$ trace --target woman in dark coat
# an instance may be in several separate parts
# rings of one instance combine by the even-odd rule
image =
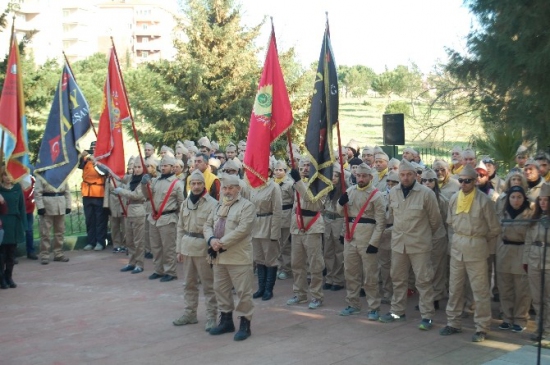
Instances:
[[[12,278],[15,256],[18,243],[25,243],[26,215],[25,203],[22,189],[20,184],[14,184],[13,179],[4,171],[2,174],[2,179],[0,183],[0,204],[4,207],[0,211],[0,220],[2,221],[4,230],[4,236],[0,246],[0,289],[16,288],[16,285]]]

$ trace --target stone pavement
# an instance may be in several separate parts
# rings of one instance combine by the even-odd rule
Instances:
[[[520,358],[535,365],[536,348],[530,346],[529,335],[535,324],[530,320],[528,331],[518,334],[496,329],[500,321],[495,320],[488,340],[479,344],[469,342],[474,330],[471,318],[464,320],[463,333],[447,337],[440,336],[437,331],[446,324],[444,310],[437,310],[433,330],[425,332],[416,329],[421,316],[414,309],[418,297],[410,297],[406,322],[387,324],[367,321],[365,311],[356,316],[342,317],[337,314],[345,305],[345,291],[326,292],[324,306],[316,310],[309,310],[306,305],[286,307],[286,300],[292,296],[292,280],[277,280],[274,299],[266,302],[256,300],[256,311],[252,321],[252,336],[244,342],[233,342],[233,334],[212,336],[204,331],[205,314],[202,297],[199,309],[199,324],[180,327],[172,326],[172,321],[181,315],[183,307],[181,268],[179,280],[163,283],[146,279],[152,272],[152,260],[146,260],[145,272],[138,274],[122,273],[118,270],[126,263],[126,255],[101,252],[72,251],[67,253],[69,263],[51,262],[48,266],[22,257],[14,272],[14,279],[18,285],[17,289],[0,290],[0,365],[62,364],[215,364],[391,364],[480,364],[494,360],[491,364],[514,364],[514,351],[520,349]],[[498,303],[493,303],[493,313],[498,315]],[[382,314],[389,310],[389,305],[382,305]],[[548,350],[544,350],[546,364],[549,360]]]

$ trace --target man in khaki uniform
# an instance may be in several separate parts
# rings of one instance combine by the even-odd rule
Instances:
[[[176,227],[179,209],[184,199],[184,187],[182,182],[176,178],[172,170],[176,158],[165,155],[161,161],[161,176],[152,180],[149,174],[145,175],[141,181],[143,194],[148,194],[146,184],[151,183],[155,212],[148,216],[148,220],[150,224],[150,242],[152,251],[154,258],[153,260],[155,272],[149,276],[150,280],[161,278],[160,282],[166,282],[177,279],[176,270]]]
[[[252,298],[252,283],[253,277],[251,236],[256,212],[255,205],[240,196],[239,178],[237,176],[224,174],[221,178],[223,200],[213,209],[204,226],[203,232],[209,246],[209,252],[214,272],[214,288],[220,313],[220,324],[209,331],[212,336],[235,331],[233,320],[233,310],[241,314],[239,331],[234,335],[234,340],[239,341],[244,340],[251,335],[250,324],[254,309],[254,304]],[[236,290],[237,301],[236,306],[233,299],[232,288]]]
[[[294,202],[294,191],[293,186],[294,182],[286,173],[288,168],[286,164],[283,160],[278,160],[274,166],[274,182],[279,185],[281,190],[282,204],[281,229],[281,235],[279,241],[280,254],[278,261],[279,271],[278,278],[282,280],[287,279],[289,274],[291,273],[291,254],[290,233],[290,229],[292,213],[292,209]]]
[[[528,159],[525,163],[523,170],[524,175],[527,181],[528,187],[526,193],[531,203],[535,203],[536,199],[539,195],[542,186],[545,181],[540,174],[539,165],[537,161],[533,159]]]
[[[356,169],[357,184],[349,188],[340,198],[338,202],[338,213],[343,214],[346,204],[348,208],[348,225],[351,236],[347,236],[346,222],[344,225],[346,236],[344,242],[344,263],[347,294],[346,299],[348,306],[340,312],[340,315],[346,316],[360,313],[361,307],[359,295],[361,287],[365,290],[368,306],[368,319],[374,321],[378,320],[381,298],[378,286],[378,265],[377,254],[381,236],[386,227],[386,204],[382,193],[372,185],[372,175],[375,171],[363,163]]]
[[[269,179],[267,183],[259,188],[250,188],[250,201],[256,206],[256,216],[253,227],[252,234],[253,257],[256,265],[258,280],[258,290],[253,294],[253,298],[257,298],[262,297],[263,301],[270,300],[273,296],[273,290],[277,275],[277,260],[279,256],[279,241],[281,233],[282,200],[280,187],[273,180]],[[271,165],[270,170],[274,170]]]
[[[422,319],[418,329],[429,330],[432,326],[432,318],[435,313],[434,305],[433,274],[433,268],[431,263],[432,241],[432,235],[437,231],[441,224],[441,217],[435,194],[428,188],[416,182],[416,171],[412,164],[404,159],[401,163],[399,169],[400,184],[390,191],[389,202],[389,215],[393,217],[391,277],[393,282],[393,294],[390,313],[379,317],[380,321],[385,323],[397,320],[405,320],[405,314],[409,273],[411,265],[416,278],[415,285],[420,295],[419,306]]]
[[[173,321],[174,325],[178,326],[198,323],[197,316],[197,310],[199,302],[198,282],[202,285],[205,299],[207,320],[204,330],[208,331],[216,325],[217,304],[213,286],[213,271],[206,259],[208,255],[207,248],[207,243],[203,233],[203,228],[209,215],[217,205],[217,201],[206,193],[204,175],[196,169],[190,176],[191,193],[181,206],[177,228],[177,261],[183,263],[183,268],[185,281],[184,290],[184,303],[185,307],[184,314],[179,318]]]
[[[69,258],[64,256],[63,251],[63,238],[65,231],[65,215],[71,213],[71,199],[70,192],[66,183],[64,183],[56,190],[51,186],[42,182],[40,177],[35,181],[35,201],[39,216],[40,232],[41,250],[40,254],[41,264],[45,265],[49,263],[50,255],[50,233],[53,226],[53,245],[54,261],[68,262]]]
[[[469,280],[476,305],[474,317],[476,332],[472,338],[474,342],[485,341],[491,322],[490,291],[489,285],[487,260],[489,253],[493,252],[497,237],[500,233],[500,227],[493,203],[487,196],[474,187],[478,173],[469,165],[465,165],[459,176],[461,191],[453,196],[450,201],[447,222],[453,229],[454,233],[452,237],[449,288],[449,298],[446,310],[447,316],[447,326],[440,330],[440,335],[449,335],[461,332],[461,325],[464,296],[464,280]]]
[[[126,207],[123,208],[123,203],[121,198],[111,193],[115,188],[122,185],[122,181],[117,178],[110,176],[105,181],[105,197],[103,203],[103,207],[108,211],[110,227],[111,238],[113,246],[113,253],[126,252],[125,245],[125,211]]]
[[[389,170],[388,168],[389,156],[383,152],[381,153],[376,153],[375,158],[375,162],[376,174],[378,178],[378,182],[376,184],[376,188],[381,191],[385,191],[386,187],[386,183]]]
[[[452,177],[451,174],[449,165],[446,161],[442,160],[435,160],[433,163],[433,169],[437,176],[440,192],[448,201],[452,195],[460,190],[460,185],[457,180]]]
[[[224,165],[221,171],[226,174],[237,176],[239,179],[239,184],[241,188],[240,194],[244,199],[250,200],[250,192],[251,188],[247,183],[240,178],[239,174],[242,164],[236,157],[232,159],[228,159]]]
[[[295,183],[294,187],[299,195],[301,211],[298,211],[297,198],[294,205],[291,226],[292,243],[291,248],[291,265],[294,279],[293,286],[294,296],[287,301],[287,305],[304,304],[308,299],[308,290],[312,298],[308,308],[315,309],[322,306],[324,295],[322,287],[324,263],[323,257],[322,236],[324,232],[324,223],[321,213],[323,209],[326,197],[325,195],[314,202],[307,194],[306,178],[309,174],[309,161],[303,156],[300,161],[300,172],[293,169],[290,174]],[[311,279],[308,289],[307,277],[308,267]]]

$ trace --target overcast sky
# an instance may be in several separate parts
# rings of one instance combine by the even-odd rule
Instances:
[[[386,65],[391,69],[400,64],[407,64],[412,60],[425,72],[429,71],[438,60],[446,61],[445,46],[463,50],[466,36],[474,19],[462,4],[462,0],[320,0],[278,0],[274,1],[236,0],[242,7],[243,21],[245,25],[253,26],[261,22],[264,15],[273,16],[279,51],[295,46],[300,60],[305,66],[317,60],[320,52],[325,23],[325,12],[328,12],[332,43],[337,65],[352,65],[361,64],[371,67],[377,72],[383,72]],[[262,29],[262,34],[258,40],[262,46],[267,44],[270,27],[269,19]]]

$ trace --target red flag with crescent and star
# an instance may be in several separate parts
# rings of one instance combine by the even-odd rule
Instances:
[[[131,121],[130,109],[121,74],[117,58],[113,47],[111,50],[108,67],[108,73],[104,88],[104,95],[102,112],[100,117],[98,130],[97,141],[94,155],[97,161],[107,167],[111,174],[116,175],[121,179],[126,171],[124,152],[122,124],[127,121]]]
[[[251,187],[256,188],[265,184],[268,180],[268,174],[270,154],[270,144],[289,129],[293,121],[292,111],[287,89],[279,62],[274,29],[272,28],[268,49],[251,116],[247,140],[247,146],[244,159],[245,174]]]

